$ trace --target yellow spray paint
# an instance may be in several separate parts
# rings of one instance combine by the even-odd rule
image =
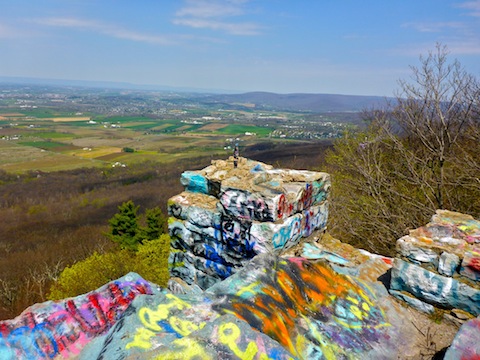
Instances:
[[[236,324],[232,323],[224,323],[219,326],[218,333],[219,341],[223,344],[229,347],[230,350],[239,358],[243,360],[253,360],[258,352],[258,348],[256,342],[250,342],[244,352],[237,346],[237,341],[241,334],[241,330]],[[270,358],[265,354],[261,354],[260,360],[267,360]]]

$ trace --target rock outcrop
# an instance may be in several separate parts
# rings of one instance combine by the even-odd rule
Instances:
[[[480,315],[480,222],[470,216],[445,210],[437,210],[430,223],[411,232],[397,241],[397,248],[400,258],[395,259],[391,279],[391,293],[424,311],[433,312],[435,306],[444,309],[459,309],[476,316]]]
[[[428,329],[418,325],[422,313],[402,305],[397,298],[426,313],[434,313],[437,308],[450,311],[465,322],[445,355],[445,359],[478,358],[480,351],[480,317],[471,319],[480,313],[479,271],[480,222],[466,215],[439,210],[430,223],[397,241],[399,258],[392,259],[354,248],[324,233],[328,211],[329,175],[324,173],[273,168],[264,164],[241,158],[236,169],[231,162],[216,161],[203,170],[183,173],[181,181],[186,190],[169,200],[169,229],[172,240],[169,264],[172,277],[166,290],[131,273],[88,294],[65,300],[34,305],[12,320],[0,322],[0,359],[190,359],[416,359],[434,355],[440,348],[433,347],[428,319]]]
[[[302,170],[276,169],[269,165],[239,157],[238,167],[234,168],[231,162],[222,160],[212,161],[212,165],[199,171],[187,171],[182,174],[181,181],[185,188],[184,192],[173,197],[168,201],[169,223],[169,232],[172,239],[172,250],[169,261],[171,275],[182,279],[189,284],[195,284],[205,289],[228,277],[246,265],[254,256],[264,253],[280,254],[298,244],[301,238],[310,236],[314,230],[325,229],[328,213],[328,196],[330,185],[329,174]]]
[[[451,345],[447,351],[444,358],[446,360],[469,359],[478,359],[480,356],[480,317],[469,321],[463,325],[460,330],[455,337]]]
[[[302,359],[384,359],[412,353],[414,342],[410,337],[414,330],[402,308],[390,300],[386,290],[362,279],[336,273],[325,261],[312,261],[297,257],[283,258],[268,254],[263,254],[256,257],[244,268],[224,281],[216,284],[201,294],[176,295],[169,293],[151,297],[138,297],[132,304],[120,324],[112,328],[108,334],[96,340],[83,351],[80,359],[94,359],[102,356],[109,359],[128,358],[151,359],[161,355],[162,359],[178,359],[196,356],[203,359],[235,358],[244,359],[260,359],[264,358],[287,359],[295,358]]]

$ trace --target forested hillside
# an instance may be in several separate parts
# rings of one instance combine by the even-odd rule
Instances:
[[[124,168],[86,169],[49,173],[33,172],[23,175],[12,175],[5,172],[0,172],[0,213],[2,217],[0,224],[1,253],[0,272],[0,319],[15,317],[29,305],[46,300],[51,285],[65,267],[88,257],[96,251],[101,254],[116,249],[116,245],[105,235],[109,228],[108,221],[118,210],[119,205],[131,199],[140,209],[140,213],[150,208],[159,207],[165,214],[167,199],[183,190],[179,180],[182,171],[204,168],[211,162],[211,157],[201,157],[164,164],[148,162]],[[321,169],[326,149],[332,146],[328,141],[315,144],[305,143],[264,146],[242,149],[242,156],[284,167],[311,169]]]

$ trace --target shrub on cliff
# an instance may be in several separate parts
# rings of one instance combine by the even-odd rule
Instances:
[[[115,279],[119,278],[132,271],[136,272],[147,280],[163,287],[165,287],[169,278],[168,265],[168,259],[170,247],[170,237],[166,234],[162,234],[159,239],[149,241],[144,244],[140,244],[136,252],[124,249],[113,252],[101,254],[94,252],[91,256],[64,269],[59,276],[57,281],[51,287],[48,296],[48,300],[57,300],[72,297],[92,291]]]
[[[480,217],[480,183],[478,179],[480,164],[478,157],[480,150],[480,88],[478,80],[463,70],[458,61],[448,63],[446,49],[438,44],[436,50],[424,58],[420,57],[421,67],[412,67],[412,82],[400,81],[400,90],[395,101],[390,104],[387,109],[366,112],[365,116],[368,126],[364,132],[348,133],[335,143],[334,150],[326,157],[333,180],[330,220],[330,229],[336,236],[357,246],[388,255],[394,255],[396,239],[406,234],[409,229],[416,228],[427,222],[437,208],[467,213],[476,217]]]
[[[149,241],[139,246],[138,250],[135,257],[135,262],[133,270],[139,274],[145,279],[161,286],[166,286],[169,278],[168,264],[168,260],[170,248],[170,238],[168,234],[162,234],[158,239]]]
[[[60,274],[57,281],[51,286],[50,291],[47,297],[50,300],[57,300],[65,298],[72,297],[92,291],[107,283],[124,275],[130,271],[135,260],[135,253],[125,250],[100,254],[95,252],[89,257],[70,266],[65,268]]]

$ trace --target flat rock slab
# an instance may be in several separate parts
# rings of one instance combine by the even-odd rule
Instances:
[[[158,357],[164,359],[179,359],[195,357],[200,359],[295,359],[334,359],[347,358],[384,359],[414,353],[412,335],[415,331],[407,319],[408,315],[382,292],[378,293],[374,284],[357,278],[338,274],[324,261],[312,261],[302,258],[282,258],[265,254],[256,257],[242,270],[202,293],[194,292],[179,294],[164,293],[136,298],[120,320],[109,331],[90,343],[80,354],[79,359],[148,359]]]

